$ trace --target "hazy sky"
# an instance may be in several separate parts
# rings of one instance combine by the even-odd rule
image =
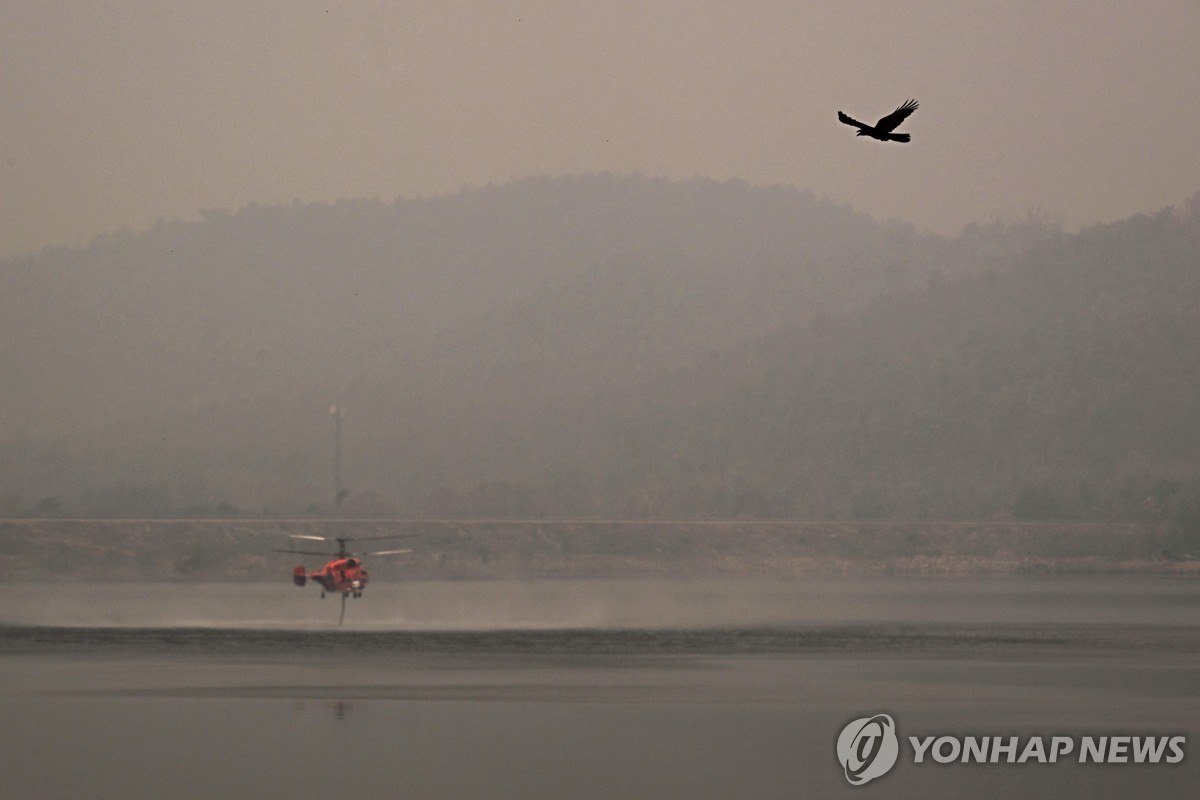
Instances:
[[[0,0],[0,256],[52,244],[85,244],[97,233],[249,204],[442,194],[525,176],[609,171],[685,178],[701,176],[807,188],[877,216],[907,219],[923,228],[952,234],[967,222],[1019,216],[1036,207],[1076,226],[1158,209],[1200,191],[1200,4],[1199,0],[978,2],[951,0],[805,2],[801,0],[526,0],[522,2],[244,0],[67,2]],[[914,137],[908,146],[863,139],[835,119],[838,109],[872,123],[911,96],[922,105],[903,127]]]

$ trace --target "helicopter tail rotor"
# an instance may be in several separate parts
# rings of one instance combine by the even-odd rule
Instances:
[[[306,585],[307,580],[307,576],[305,568],[303,565],[297,565],[293,571],[293,581],[296,586],[303,587]]]

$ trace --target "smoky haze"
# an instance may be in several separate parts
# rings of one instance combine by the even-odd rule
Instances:
[[[1197,200],[1071,235],[1045,217],[967,227],[953,238],[923,233],[790,188],[602,174],[587,177],[529,179],[433,200],[261,206],[102,237],[87,248],[54,250],[6,262],[0,273],[6,397],[0,412],[4,514],[148,515],[328,512],[335,489],[332,403],[344,409],[340,442],[346,513],[525,518],[873,518],[1188,519],[1196,511],[1198,374],[1188,367],[1200,334],[1200,207]]]
[[[356,198],[437,196],[527,176],[633,171],[679,179],[702,176],[811,188],[880,218],[899,218],[940,233],[1042,207],[1072,227],[1109,221],[1181,201],[1200,185],[1193,133],[1200,125],[1193,78],[1200,70],[1200,10],[1189,0],[1099,5],[1082,0],[983,6],[938,0],[899,3],[689,0],[489,4],[426,2],[379,4],[215,0],[198,9],[127,0],[63,12],[35,0],[9,0],[0,13],[0,256],[30,252],[47,245],[84,244],[97,234],[129,226],[140,231],[159,219],[195,219],[201,209]],[[921,101],[908,148],[880,148],[846,134],[835,113],[875,120],[910,96]]]
[[[27,1],[0,10],[3,132],[0,149],[0,332],[0,515],[210,515],[326,513],[525,518],[989,518],[1195,521],[1197,512],[1197,220],[1196,8],[1183,2],[1114,9],[1069,2],[981,10],[954,3],[656,3],[377,6],[219,2],[194,11],[128,0],[64,16]],[[920,100],[908,144],[863,141],[836,120],[838,110],[873,121],[910,96]],[[331,404],[343,410],[336,458]]]

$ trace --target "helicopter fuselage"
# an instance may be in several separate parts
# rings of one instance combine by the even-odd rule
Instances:
[[[332,560],[319,570],[307,574],[303,566],[296,566],[293,572],[293,579],[297,586],[304,586],[307,579],[319,584],[325,592],[339,592],[360,597],[369,579],[367,570],[359,559],[351,556]]]

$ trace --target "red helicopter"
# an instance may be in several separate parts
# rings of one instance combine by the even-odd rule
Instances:
[[[342,600],[339,624],[344,620],[346,599],[350,597],[361,598],[369,577],[361,558],[365,556],[387,555],[411,552],[411,549],[394,549],[363,553],[351,552],[346,549],[347,542],[407,538],[413,535],[404,535],[373,537],[329,537],[312,535],[290,534],[291,538],[308,540],[337,542],[338,548],[336,553],[290,549],[273,551],[281,552],[334,557],[319,570],[308,573],[303,565],[296,566],[293,571],[293,582],[302,588],[311,579],[322,587],[321,598],[325,598],[326,592],[340,592]]]

